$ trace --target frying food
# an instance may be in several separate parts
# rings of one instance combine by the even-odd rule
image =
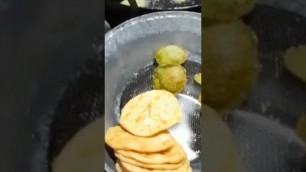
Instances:
[[[178,65],[180,65],[184,63],[186,59],[186,53],[181,47],[174,45],[169,45],[164,47],[163,47],[158,50],[155,55],[156,62],[161,66]]]
[[[306,66],[305,68],[306,60],[306,45],[302,45],[297,47],[292,47],[287,50],[284,55],[284,64],[287,69],[294,75],[296,76],[303,81],[306,82]]]
[[[106,144],[110,146],[114,151],[115,156],[117,160],[115,167],[117,172],[143,172],[147,171],[164,172],[192,172],[187,156],[183,148],[170,134],[167,130],[180,121],[182,117],[181,110],[176,97],[170,92],[163,90],[152,90],[138,95],[130,100],[123,108],[121,112],[120,122],[120,126],[111,127],[107,131],[105,137]]]
[[[145,153],[137,152],[133,151],[119,150],[115,151],[119,154],[130,159],[132,159],[141,163],[148,164],[162,164],[177,163],[181,162],[186,159],[186,156],[184,151],[181,146],[176,141],[172,148],[170,148],[166,150],[149,154]]]
[[[174,170],[179,168],[183,166],[186,160],[187,159],[183,159],[185,160],[178,163],[174,163],[164,164],[160,163],[156,164],[151,164],[153,163],[147,164],[136,161],[132,159],[130,159],[116,152],[115,151],[115,155],[120,161],[120,162],[129,164],[142,168],[148,169],[163,170]],[[123,167],[125,167],[124,164]]]
[[[190,164],[188,160],[184,161],[183,165],[178,168],[170,170],[164,170],[148,169],[142,168],[138,166],[121,161],[117,162],[119,165],[120,166],[124,168],[122,169],[125,169],[131,172],[188,172],[192,169],[190,169]]]
[[[156,62],[158,63],[158,67],[156,68],[155,69],[153,77],[153,89],[163,89],[168,91],[174,94],[177,94],[182,91],[186,84],[187,80],[186,72],[185,68],[180,64],[182,64],[186,61],[186,57],[187,55],[185,50],[180,47],[176,45],[170,45],[163,47],[158,50],[155,55]]]
[[[221,112],[233,109],[237,106],[244,100],[254,84],[258,74],[260,67],[257,56],[257,48],[250,28],[246,26],[241,20],[236,20],[228,23],[216,24],[203,30],[202,45],[202,52],[204,52],[203,59],[205,63],[205,67],[202,69],[205,76],[205,83],[203,86],[203,94],[205,99],[205,103]]]
[[[115,167],[116,171],[119,172],[124,172],[118,162],[116,162]]]
[[[201,73],[196,74],[194,75],[194,79],[197,83],[201,85]]]
[[[146,137],[155,135],[156,134],[171,127],[182,120],[182,112],[178,101],[174,95],[167,91],[163,90],[152,90],[138,95],[130,100],[122,109],[119,124],[120,122],[121,126],[134,135]]]
[[[176,94],[182,91],[187,81],[186,70],[180,65],[176,65],[178,66],[158,66],[155,70],[153,77],[153,89],[164,89],[173,93]]]
[[[108,129],[105,135],[105,142],[111,147],[115,149],[122,150],[134,151],[147,153],[151,152],[155,152],[164,151],[170,148],[174,145],[174,141],[172,137],[168,131],[163,131],[158,134],[151,137],[139,137],[129,133],[129,132],[125,131],[121,126],[116,126]]]
[[[240,17],[250,12],[254,8],[256,1],[254,0],[206,0],[205,3],[205,11],[203,14],[205,19],[206,18],[211,20],[222,21],[228,21],[239,18]]]

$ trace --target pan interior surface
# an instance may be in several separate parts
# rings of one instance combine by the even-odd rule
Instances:
[[[170,129],[171,133],[183,147],[194,171],[201,171],[200,156],[200,111],[201,107],[197,100],[200,93],[200,86],[193,81],[193,75],[201,71],[201,21],[200,14],[189,12],[158,12],[136,18],[122,24],[107,33],[105,41],[105,101],[105,130],[112,126],[117,125],[121,109],[130,99],[138,94],[152,89],[151,85],[152,75],[155,67],[154,60],[154,54],[157,49],[165,45],[174,44],[183,47],[188,53],[187,60],[184,64],[187,74],[188,81],[183,91],[177,97],[182,107],[184,118],[182,122]],[[115,160],[111,150],[106,149],[105,162],[105,167],[108,172],[113,172]],[[184,131],[185,140],[181,136],[182,131]]]

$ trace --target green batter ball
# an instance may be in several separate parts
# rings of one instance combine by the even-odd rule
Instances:
[[[155,68],[155,72],[153,76],[153,89],[163,89],[173,93],[176,94],[182,91],[187,81],[186,72],[184,68],[180,65],[176,66],[157,66],[159,67]]]
[[[155,55],[156,62],[161,66],[174,65],[179,65],[184,63],[186,59],[186,53],[181,47],[174,45],[169,45],[164,47],[163,47],[158,50]]]

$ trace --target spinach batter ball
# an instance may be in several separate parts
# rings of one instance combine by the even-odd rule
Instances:
[[[187,81],[186,72],[186,70],[180,65],[176,65],[178,66],[158,66],[155,70],[153,77],[153,89],[163,89],[173,93],[174,94],[176,94],[182,91]]]
[[[218,21],[229,21],[235,19],[237,19],[242,16],[250,12],[254,7],[256,3],[256,0],[205,0],[204,13],[203,12],[204,18],[210,19]]]
[[[226,112],[235,108],[243,102],[252,88],[257,77],[260,67],[257,55],[257,46],[255,42],[253,34],[250,28],[241,21],[237,20],[228,23],[217,24],[203,30],[202,43],[202,52],[204,53],[202,59],[204,63],[203,72],[205,84],[203,82],[203,96],[205,100],[205,103],[218,110],[221,112]]]
[[[174,45],[169,45],[164,47],[163,47],[158,50],[155,55],[156,62],[161,66],[174,65],[180,65],[184,63],[186,59],[186,53],[181,47]]]

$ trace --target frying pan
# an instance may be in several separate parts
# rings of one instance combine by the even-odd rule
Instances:
[[[282,67],[281,55],[288,47],[299,44],[306,43],[306,18],[304,7],[302,7],[303,1],[278,1],[276,6],[273,1],[264,1],[264,4],[272,5],[276,7],[271,7],[264,5],[257,5],[255,10],[243,20],[250,25],[259,37],[259,44],[260,60],[263,65],[263,68],[256,86],[245,103],[237,110],[230,115],[228,123],[232,130],[234,137],[242,155],[248,171],[253,172],[270,172],[281,171],[288,172],[303,171],[305,168],[305,144],[294,134],[293,129],[299,116],[301,111],[305,111],[305,104],[306,100],[305,85]],[[63,92],[60,100],[55,107],[53,111],[41,118],[40,122],[39,132],[34,135],[36,148],[34,153],[33,166],[34,172],[40,171],[48,171],[46,167],[59,150],[61,150],[67,141],[77,132],[80,127],[85,125],[99,116],[89,105],[97,103],[102,106],[101,92],[99,82],[105,79],[100,74],[101,69],[104,69],[104,63],[92,61],[89,66],[79,70],[77,77],[74,77]],[[71,109],[69,105],[76,103],[83,105],[87,105],[79,109]],[[3,155],[5,159],[12,152],[5,152]],[[55,129],[55,125],[62,126],[60,130]],[[77,121],[72,124],[68,122],[64,123],[63,121]],[[50,155],[48,159],[46,151]],[[293,4],[299,5],[288,5],[288,3]],[[52,120],[53,125],[49,126]],[[91,83],[89,87],[86,83]],[[58,119],[56,116],[62,116]],[[83,120],[84,115],[87,117]],[[57,132],[49,132],[53,130]]]
[[[105,109],[105,130],[115,125],[118,125],[118,121],[122,107],[132,98],[139,94],[152,89],[152,75],[155,67],[154,60],[154,52],[160,47],[171,44],[179,45],[188,51],[188,56],[184,66],[187,72],[187,77],[188,81],[182,93],[177,96],[182,108],[183,114],[183,122],[170,129],[171,133],[184,148],[190,161],[194,172],[201,172],[200,153],[201,140],[200,133],[200,115],[201,107],[197,99],[200,92],[200,86],[193,81],[193,75],[201,72],[201,20],[200,13],[177,11],[172,12],[160,12],[144,15],[130,20],[116,27],[105,35],[105,41]],[[106,148],[105,155],[105,169],[109,172],[115,172],[114,164],[116,159],[113,156],[113,150]]]

